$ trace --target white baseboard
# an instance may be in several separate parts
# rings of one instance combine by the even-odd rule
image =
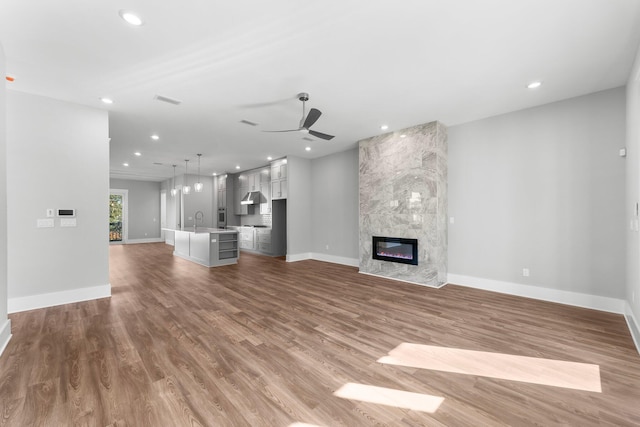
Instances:
[[[441,288],[447,284],[448,283],[444,283],[440,285],[430,285],[428,284],[411,281],[381,275],[360,271],[358,272],[361,274],[363,274],[376,277],[397,281],[410,284],[422,286],[437,289]]]
[[[635,344],[637,350],[640,354],[640,324],[634,314],[628,302],[626,302],[625,309],[626,307],[625,316],[625,320],[627,321],[628,327]]]
[[[151,243],[159,243],[164,242],[164,239],[160,238],[149,238],[145,239],[128,239],[125,244],[132,244]]]
[[[625,301],[621,299],[599,296],[535,286],[474,277],[461,275],[449,274],[447,278],[448,283],[518,296],[575,306],[609,312],[620,314],[625,314]]]
[[[292,254],[286,254],[286,262],[294,262],[306,260],[315,260],[356,267],[359,266],[359,260],[350,258],[343,257],[327,254],[320,253],[316,253],[308,252],[310,253]]]
[[[311,253],[311,259],[327,262],[349,266],[355,267],[359,267],[359,259],[350,258],[337,256],[329,254],[319,253]]]
[[[66,304],[96,299],[110,297],[111,295],[111,284],[63,291],[8,299],[8,312],[12,313]]]
[[[11,321],[10,319],[6,319],[6,320],[0,329],[0,354],[1,356],[10,340],[12,335],[11,332]]]
[[[312,259],[312,254],[310,253],[303,253],[299,254],[287,254],[286,257],[286,261],[289,262],[295,262],[299,261]]]

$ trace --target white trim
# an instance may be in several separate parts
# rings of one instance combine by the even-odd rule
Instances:
[[[366,272],[360,271],[358,273],[363,274],[376,277],[397,281],[405,283],[417,285],[436,289],[440,289],[448,283],[444,283],[440,285],[431,285],[423,283],[416,282],[405,280],[399,278],[395,278]]]
[[[630,305],[627,300],[625,306],[626,310],[625,315],[625,319],[627,322],[628,327],[636,347],[639,354],[640,352],[640,324],[634,314]]]
[[[299,261],[312,259],[312,253],[308,252],[310,253],[292,254],[287,254],[286,257],[286,262],[295,262]]]
[[[162,243],[165,241],[161,238],[146,238],[144,239],[131,239],[127,240],[126,244],[133,244],[152,243]]]
[[[359,259],[337,256],[329,254],[321,253],[311,253],[311,259],[338,264],[355,267],[359,267]]]
[[[461,275],[449,274],[447,278],[448,283],[463,286],[518,296],[581,307],[614,313],[623,314],[625,310],[625,301],[620,299],[567,291],[537,286],[527,285],[482,278]]]
[[[57,292],[34,295],[24,297],[8,298],[8,312],[13,313],[36,309],[84,301],[109,297],[111,296],[111,284],[68,290]]]
[[[0,329],[0,355],[2,355],[12,336],[11,331],[11,321],[10,319],[6,319],[5,323],[3,325]]]

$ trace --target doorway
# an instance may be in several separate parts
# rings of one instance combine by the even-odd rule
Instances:
[[[112,189],[111,188],[109,198],[109,240],[110,244],[119,244],[126,243],[128,239],[127,215],[128,207],[128,190]]]

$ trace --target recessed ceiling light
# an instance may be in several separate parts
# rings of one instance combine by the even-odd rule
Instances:
[[[136,26],[141,26],[143,23],[142,19],[133,12],[124,10],[119,10],[119,14],[123,20],[124,20],[131,25]]]
[[[109,98],[103,97],[99,99],[101,100],[101,101],[106,104],[113,104],[113,100]]]
[[[388,129],[388,125],[383,125],[379,128],[382,130],[386,130]]]
[[[217,176],[217,173],[215,172],[212,173],[213,176]]]
[[[268,156],[267,159],[267,160],[271,161],[272,160],[272,156]]]
[[[311,151],[311,147],[308,146],[304,149],[307,151]]]
[[[238,165],[236,165],[235,169],[240,169],[240,166]]]
[[[122,165],[126,167],[130,166],[129,165],[128,163],[123,163]]]
[[[141,156],[141,153],[139,152],[134,152],[134,155],[137,156]]]
[[[539,88],[542,84],[542,82],[540,81],[534,81],[530,83],[527,86],[528,89],[534,89]]]
[[[152,136],[151,134],[151,139],[155,140],[159,140],[159,136],[157,134],[153,134]]]

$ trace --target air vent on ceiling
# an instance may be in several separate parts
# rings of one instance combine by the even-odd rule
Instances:
[[[239,122],[241,123],[252,126],[256,126],[259,124],[246,120],[245,121],[244,119]]]
[[[311,142],[315,141],[311,138],[307,137],[303,137],[302,139],[308,141],[313,141]]]
[[[164,102],[175,105],[179,105],[183,102],[182,101],[156,94],[154,97],[155,100]]]
[[[157,165],[162,166],[163,164],[164,163],[157,162],[153,162],[154,165]]]

